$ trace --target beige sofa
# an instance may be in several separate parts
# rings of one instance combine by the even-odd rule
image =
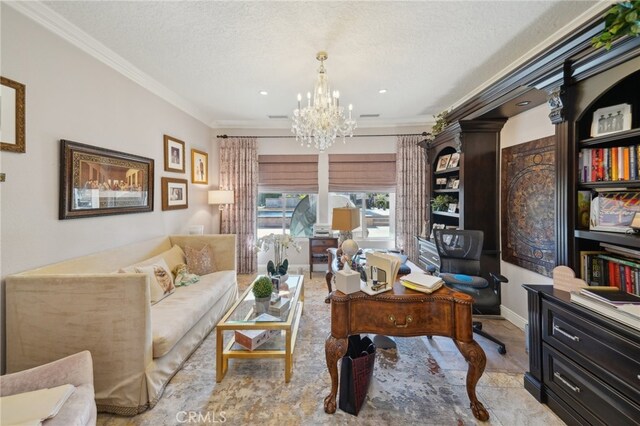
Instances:
[[[7,369],[10,373],[45,364],[83,350],[89,350],[93,358],[95,395],[98,411],[134,415],[154,406],[160,398],[167,383],[215,326],[217,322],[238,297],[236,274],[236,240],[234,235],[186,235],[163,237],[104,252],[78,258],[10,276],[6,280],[6,323]],[[151,307],[148,275],[139,273],[117,273],[121,268],[167,252],[173,246],[200,248],[209,243],[213,248],[217,272],[202,276],[200,282],[186,287],[178,287],[174,293]]]

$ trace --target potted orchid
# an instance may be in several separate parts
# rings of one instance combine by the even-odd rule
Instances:
[[[274,259],[269,261],[267,265],[267,271],[271,277],[279,276],[281,283],[286,282],[288,267],[289,263],[286,257],[288,248],[293,248],[298,252],[300,252],[301,248],[298,242],[295,241],[294,238],[287,234],[275,234],[271,233],[271,234],[258,239],[256,246],[257,252],[267,252],[273,245],[274,253]]]

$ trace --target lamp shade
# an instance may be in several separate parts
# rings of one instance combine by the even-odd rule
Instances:
[[[224,204],[234,204],[234,191],[230,190],[212,190],[208,192],[208,204],[215,204],[219,205]]]
[[[360,209],[356,208],[333,208],[332,229],[336,230],[345,231],[350,231],[359,227],[360,225]]]

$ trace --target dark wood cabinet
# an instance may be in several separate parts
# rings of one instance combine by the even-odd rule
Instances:
[[[525,375],[525,387],[538,401],[546,403],[568,424],[619,425],[637,425],[640,418],[640,331],[610,319],[595,312],[570,302],[570,294],[547,285],[525,285],[528,295],[529,317],[529,331],[528,338],[530,369]]]
[[[439,273],[440,261],[439,256],[434,242],[428,239],[420,237],[416,237],[418,248],[418,266],[425,271],[427,271],[432,268],[436,268],[434,273]]]
[[[431,141],[427,140],[419,143],[425,150],[428,180],[427,187],[430,191],[429,198],[433,199],[439,195],[445,195],[452,198],[451,204],[457,204],[457,208],[453,211],[431,211],[429,219],[431,228],[436,225],[461,229],[480,230],[484,232],[484,241],[481,262],[481,274],[485,279],[490,280],[489,272],[500,273],[499,248],[500,241],[499,232],[499,162],[500,132],[507,119],[479,119],[451,123]],[[452,155],[459,156],[454,167],[442,167],[442,159]],[[494,312],[482,312],[489,314],[499,313],[499,305]],[[439,183],[438,179],[444,179],[447,183]],[[448,183],[458,181],[453,185]]]
[[[313,268],[314,264],[327,264],[328,260],[328,254],[327,249],[332,248],[338,248],[338,238],[330,237],[309,237],[309,254],[310,274],[310,278],[312,278]]]

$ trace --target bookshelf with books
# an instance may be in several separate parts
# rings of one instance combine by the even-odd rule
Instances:
[[[430,201],[438,197],[448,197],[447,208],[439,211],[430,208],[429,221],[431,230],[435,227],[443,228],[447,227],[482,230],[484,234],[484,242],[481,260],[481,274],[485,279],[490,280],[489,272],[500,273],[499,250],[499,210],[498,206],[499,186],[499,158],[500,132],[506,120],[502,118],[457,121],[451,122],[432,140],[424,140],[419,144],[425,151],[428,178],[427,192]]]
[[[609,70],[591,79],[586,79],[578,84],[584,106],[577,102],[575,113],[575,179],[574,194],[575,212],[573,242],[573,258],[569,258],[571,266],[580,271],[580,275],[589,285],[612,286],[632,294],[640,295],[640,237],[630,226],[636,211],[640,213],[640,96],[640,71],[627,67],[618,67]],[[603,124],[603,119],[619,117],[621,121],[624,114],[624,123],[610,128]]]

